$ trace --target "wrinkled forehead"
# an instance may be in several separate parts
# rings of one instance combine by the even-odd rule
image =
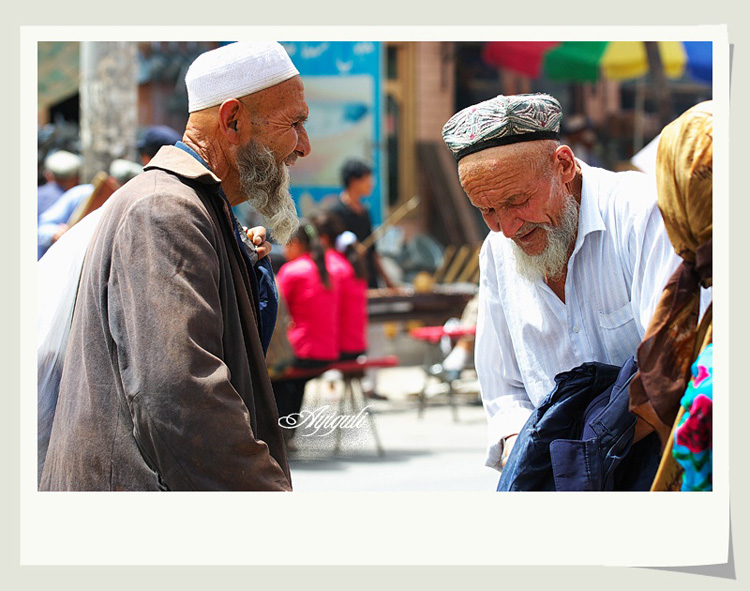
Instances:
[[[304,94],[304,85],[300,76],[298,75],[280,83],[255,93],[242,97],[242,101],[259,108],[274,109],[280,108],[303,111],[306,117],[308,109]]]
[[[285,92],[299,97],[300,98],[304,99],[304,84],[300,75],[296,75],[270,88],[269,90],[275,89],[279,92]]]
[[[493,147],[471,154],[461,158],[458,163],[458,168],[459,178],[462,183],[467,179],[475,177],[480,177],[489,174],[496,175],[503,174],[503,171],[516,169],[519,165],[522,159],[522,155],[515,145]]]

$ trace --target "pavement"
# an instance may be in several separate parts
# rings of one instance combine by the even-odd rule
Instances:
[[[423,492],[494,491],[500,474],[484,465],[485,455],[486,421],[483,407],[478,404],[478,385],[474,370],[464,371],[455,385],[455,417],[449,402],[446,385],[433,377],[427,379],[427,407],[420,418],[417,393],[424,388],[426,374],[421,363],[423,349],[415,348],[413,343],[399,356],[411,364],[379,370],[376,379],[377,391],[389,400],[366,400],[367,409],[372,415],[383,452],[379,454],[374,433],[366,415],[356,406],[339,407],[343,388],[340,380],[317,379],[308,382],[302,411],[308,422],[299,427],[294,440],[298,449],[290,454],[293,487],[296,492],[364,491]],[[337,417],[341,417],[340,446],[337,452],[337,430],[332,427]],[[397,342],[386,353],[397,352]]]

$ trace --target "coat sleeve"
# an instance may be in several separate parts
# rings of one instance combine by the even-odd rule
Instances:
[[[115,234],[107,297],[108,323],[115,345],[112,354],[120,375],[123,395],[133,421],[133,433],[145,460],[172,490],[290,490],[290,485],[281,468],[270,454],[267,445],[254,437],[247,408],[230,381],[230,371],[224,362],[222,309],[220,291],[220,263],[216,248],[221,237],[217,236],[208,214],[199,202],[188,197],[157,195],[143,198],[132,205]]]

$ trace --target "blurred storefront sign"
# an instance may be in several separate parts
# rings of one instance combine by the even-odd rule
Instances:
[[[309,119],[306,125],[312,147],[311,155],[297,161],[292,169],[292,193],[300,215],[305,215],[325,201],[336,197],[341,191],[340,169],[348,158],[357,158],[369,163],[373,168],[374,189],[372,195],[362,201],[369,208],[373,226],[378,226],[384,218],[382,138],[383,112],[383,44],[379,42],[282,42],[304,80],[306,99],[310,109]]]

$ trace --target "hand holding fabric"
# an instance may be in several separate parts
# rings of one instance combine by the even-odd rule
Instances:
[[[505,438],[504,440],[502,456],[501,460],[503,469],[504,468],[510,456],[513,447],[517,439],[518,434],[514,434]]]
[[[262,226],[258,226],[251,228],[245,228],[245,231],[249,240],[256,246],[256,252],[259,260],[260,260],[269,255],[272,249],[272,246],[270,242],[266,240],[267,232],[266,228]]]

